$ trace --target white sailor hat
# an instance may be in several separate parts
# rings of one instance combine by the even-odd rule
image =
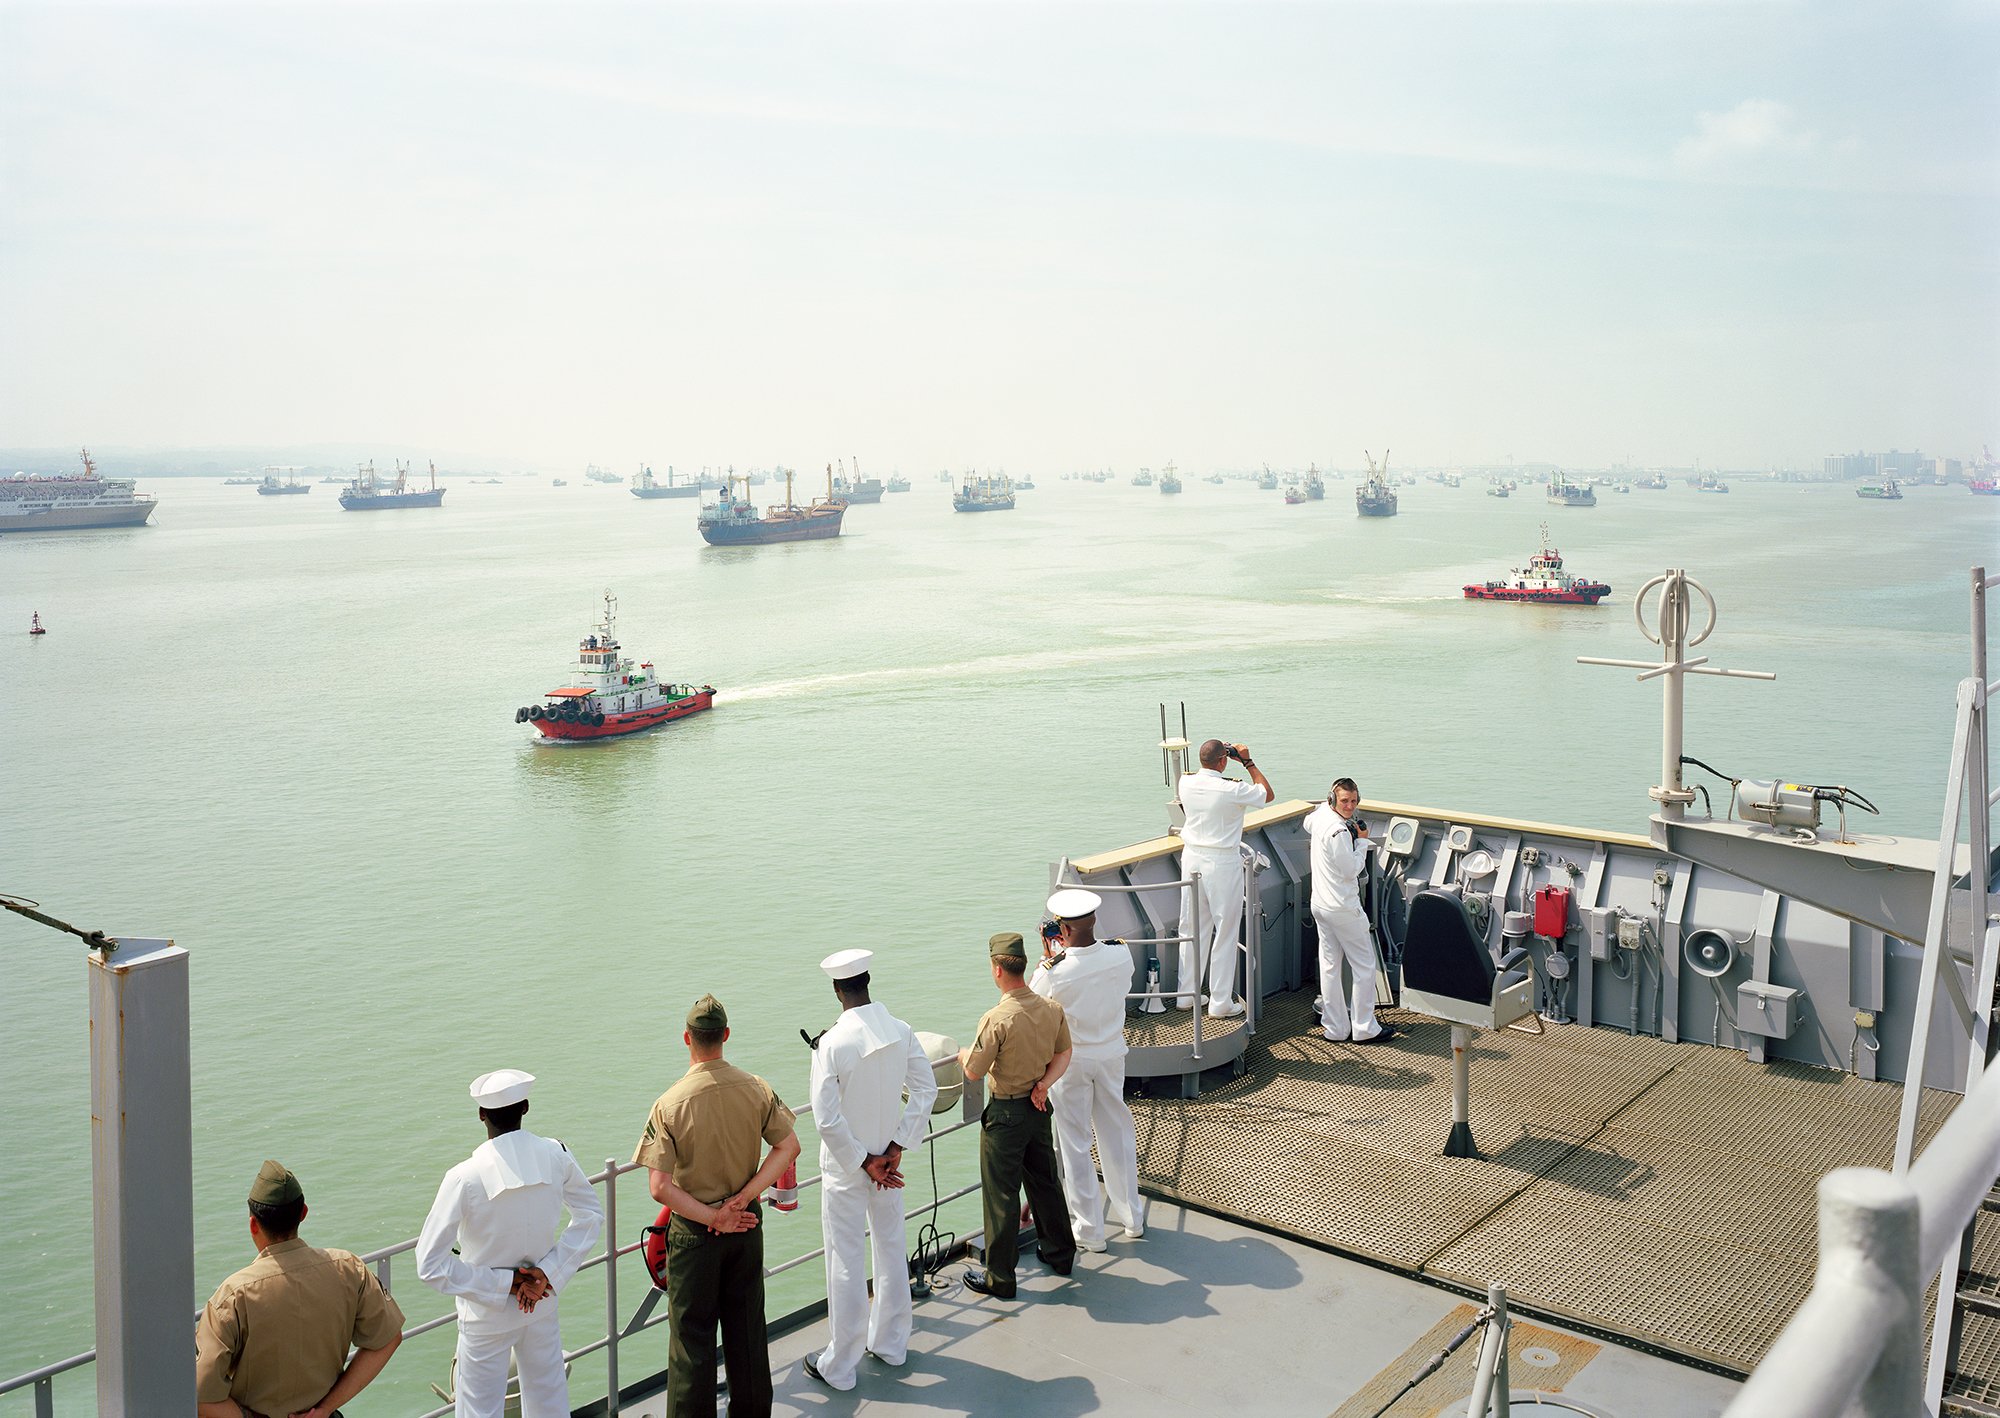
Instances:
[[[851,949],[838,952],[823,959],[819,967],[833,980],[837,982],[867,973],[872,963],[873,952],[865,949]]]
[[[1047,910],[1058,919],[1075,919],[1094,914],[1101,906],[1101,898],[1095,893],[1084,889],[1071,887],[1058,890],[1047,899]]]
[[[484,1074],[474,1080],[470,1086],[471,1097],[479,1107],[491,1109],[509,1107],[525,1101],[535,1080],[534,1076],[518,1069],[502,1069]]]

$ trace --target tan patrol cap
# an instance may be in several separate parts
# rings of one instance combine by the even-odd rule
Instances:
[[[989,957],[995,960],[1011,959],[1025,962],[1026,954],[1023,936],[1017,932],[1003,932],[992,935],[989,939]]]
[[[728,1025],[728,1018],[723,1005],[711,994],[706,994],[696,1001],[686,1017],[686,1027],[690,1030],[712,1031],[726,1029]]]
[[[294,1174],[276,1160],[265,1160],[249,1192],[248,1201],[256,1205],[277,1206],[295,1203],[303,1200],[303,1191]]]

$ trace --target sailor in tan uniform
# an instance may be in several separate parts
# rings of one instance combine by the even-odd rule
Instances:
[[[1039,1233],[1038,1255],[1059,1275],[1070,1275],[1077,1249],[1057,1166],[1048,1102],[1049,1092],[1071,1061],[1071,1035],[1061,1006],[1032,992],[1025,981],[1026,950],[1020,933],[999,933],[988,940],[992,977],[1003,998],[979,1022],[974,1043],[960,1054],[960,1063],[969,1079],[991,1079],[981,1125],[980,1160],[987,1268],[966,1272],[966,1288],[1000,1299],[1015,1295],[1021,1191],[1025,1187]]]
[[[196,1383],[199,1418],[289,1418],[293,1415],[326,1418],[369,1385],[400,1344],[404,1315],[365,1264],[349,1251],[314,1249],[296,1235],[307,1210],[301,1186],[288,1168],[267,1159],[248,1196],[250,1233],[259,1258],[222,1282],[197,1321]]]
[[[519,1368],[522,1418],[569,1418],[569,1403],[557,1298],[586,1258],[603,1224],[603,1205],[577,1162],[560,1142],[529,1132],[522,1125],[535,1077],[521,1070],[503,1069],[479,1076],[469,1087],[488,1141],[446,1173],[420,1234],[416,1255],[419,1278],[454,1300],[458,1321],[455,1390],[458,1418],[500,1418],[505,1404],[510,1355]],[[564,1209],[570,1218],[559,1237],[556,1232]]]
[[[667,1407],[670,1418],[712,1418],[716,1411],[716,1333],[719,1325],[729,1382],[731,1418],[763,1418],[771,1412],[773,1391],[765,1326],[763,1252],[759,1199],[800,1154],[793,1114],[764,1080],[726,1063],[721,1052],[729,1034],[726,1010],[712,995],[705,995],[690,1009],[683,1038],[691,1061],[687,1073],[654,1103],[632,1161],[650,1169],[650,1194],[673,1212],[666,1242],[671,1332]]]

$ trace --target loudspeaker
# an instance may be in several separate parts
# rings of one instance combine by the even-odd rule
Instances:
[[[1736,955],[1736,947],[1733,941],[1721,933],[1710,929],[1701,929],[1690,933],[1684,944],[1684,954],[1689,968],[1700,975],[1716,979],[1724,975],[1733,967]]]

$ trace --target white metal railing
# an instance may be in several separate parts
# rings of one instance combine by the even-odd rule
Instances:
[[[1726,1412],[1725,1418],[1824,1418],[1835,1413],[1860,1418],[1903,1418],[1936,1410],[1925,1398],[1924,1297],[1930,1279],[1956,1251],[1962,1236],[2000,1173],[2000,1065],[1989,1067],[1914,1165],[1903,1173],[1857,1168],[1834,1170],[1819,1185],[1819,1258],[1815,1286]],[[1955,1271],[1941,1284],[1941,1300],[1955,1286]]]
[[[1152,947],[1192,944],[1199,977],[1192,985],[1177,979],[1175,988],[1129,990],[1125,999],[1151,1002],[1186,997],[1191,1000],[1193,1035],[1190,1059],[1198,1061],[1203,1057],[1204,1027],[1203,991],[1210,988],[1218,967],[1220,951],[1204,962],[1202,956],[1204,902],[1201,872],[1162,882],[1089,882],[1079,879],[1067,856],[1057,866],[1056,887],[1071,886],[1101,894],[1117,894],[1136,898],[1148,892],[1177,891],[1190,903],[1192,933],[1124,938],[1116,942],[1126,946],[1142,945]],[[1244,982],[1241,996],[1247,1033],[1254,1035],[1261,1010],[1261,903],[1256,882],[1261,870],[1254,860],[1244,862],[1243,938],[1227,945],[1232,982],[1237,959],[1243,962]]]
[[[1952,755],[1949,768],[1894,1155],[1896,1171],[1910,1169],[1915,1153],[1917,1120],[1938,986],[1942,983],[1965,1033],[1967,1048],[1965,1087],[1968,1098],[1994,1052],[1990,1035],[2000,964],[2000,934],[1991,929],[1988,888],[1992,842],[1991,811],[2000,794],[1990,790],[1989,700],[1999,682],[1987,679],[1988,647],[1986,593],[2000,583],[1980,566],[1970,569],[1971,674],[1957,686]],[[1955,1345],[1955,1281],[1962,1259],[1961,1238],[1954,1238],[1925,1276],[1943,1271],[1946,1281],[1939,1286],[1924,1391],[1929,1409],[1937,1408]],[[1962,814],[1969,857],[1965,952],[1961,956],[1951,938],[1951,896]],[[1959,959],[1969,960],[1973,971],[1970,999],[1959,973]]]
[[[601,1190],[604,1210],[603,1249],[583,1262],[577,1273],[602,1268],[605,1281],[605,1333],[564,1354],[566,1364],[602,1351],[605,1355],[607,1412],[616,1414],[620,1405],[619,1347],[622,1342],[665,1321],[668,1314],[657,1305],[661,1294],[646,1277],[643,1298],[630,1319],[621,1321],[617,1262],[643,1249],[643,1235],[622,1245],[617,1238],[617,1178],[645,1168],[608,1157],[604,1169],[586,1179]],[[54,1380],[59,1376],[94,1364],[97,1356],[94,1349],[0,1381],[0,1396],[31,1389],[34,1418],[55,1418]],[[976,1080],[967,1080],[958,1120],[927,1132],[920,1146],[933,1146],[941,1139],[977,1124],[984,1093]],[[363,1254],[359,1259],[372,1266],[385,1289],[391,1290],[395,1258],[414,1252],[418,1243],[415,1237]],[[939,1212],[946,1205],[979,1191],[977,1181],[936,1195],[931,1202],[905,1212],[907,1220]],[[405,1341],[456,1323],[456,1306],[440,1316],[410,1325],[401,1334]],[[767,1279],[823,1258],[824,1245],[765,1268]],[[455,1403],[449,1401],[422,1414],[420,1418],[440,1418],[455,1411]],[[798,1179],[801,1191],[823,1184],[818,1173]],[[798,1119],[810,1118],[813,1109],[808,1104],[796,1110]],[[575,1291],[574,1278],[564,1295]]]

